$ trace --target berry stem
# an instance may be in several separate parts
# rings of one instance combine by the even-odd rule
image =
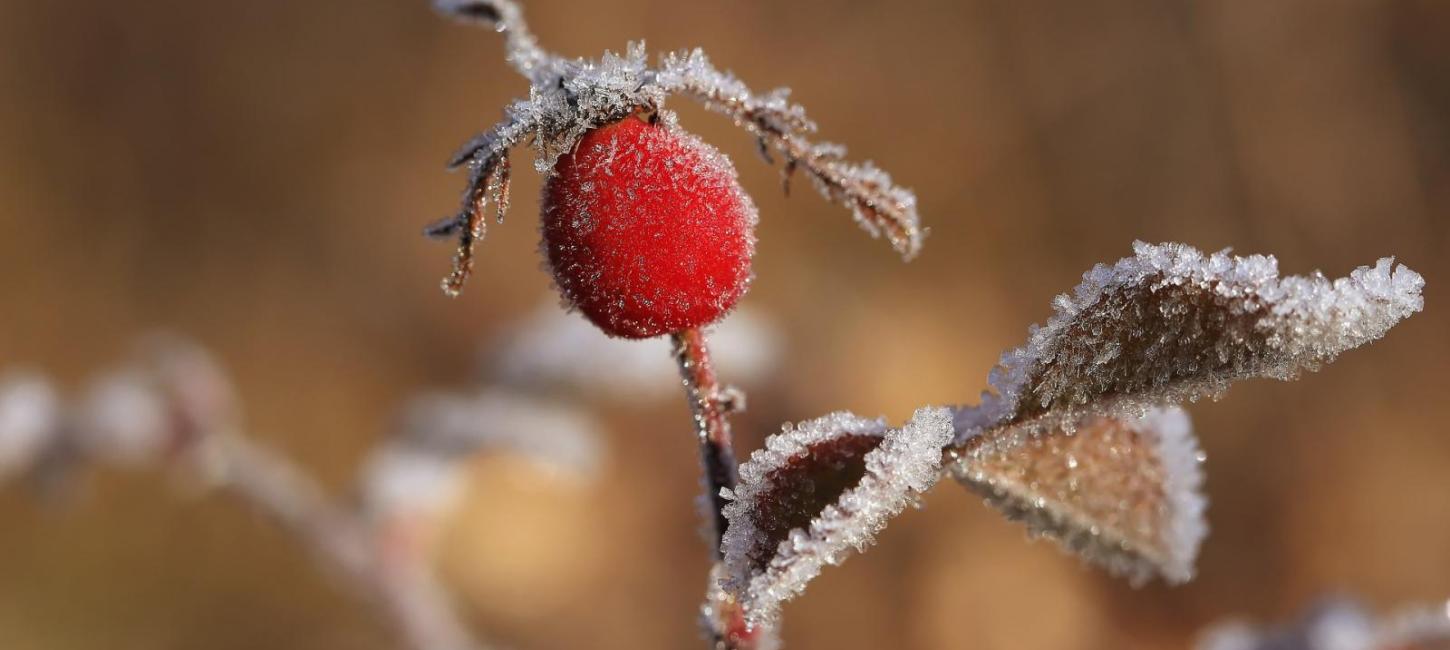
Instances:
[[[717,559],[721,558],[720,541],[728,524],[722,512],[726,501],[720,495],[721,489],[734,489],[737,481],[737,467],[722,389],[715,374],[704,334],[698,329],[690,328],[673,333],[674,355],[679,366],[688,401],[691,407],[700,449],[705,488],[712,507],[714,533],[712,546]]]
[[[737,407],[734,399],[728,399],[715,373],[704,333],[694,327],[672,333],[674,355],[679,366],[687,399],[691,408],[700,449],[705,488],[712,508],[713,524],[712,549],[717,562],[716,571],[711,572],[711,579],[716,580],[722,558],[721,539],[728,523],[722,511],[726,501],[720,494],[722,489],[734,489],[738,479],[738,464],[735,457],[728,419],[729,413]],[[754,650],[763,631],[747,628],[739,602],[713,585],[706,612],[712,647],[718,650]]]

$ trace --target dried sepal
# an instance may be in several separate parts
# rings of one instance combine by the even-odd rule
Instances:
[[[509,205],[510,171],[509,150],[533,135],[538,127],[533,115],[515,105],[507,113],[507,118],[488,132],[469,142],[448,163],[453,168],[466,164],[469,170],[469,179],[464,191],[458,213],[424,228],[424,235],[434,238],[457,238],[457,246],[450,273],[442,282],[444,293],[457,297],[473,268],[474,249],[486,232],[485,208],[490,198],[496,203],[496,220],[502,223]]]
[[[1066,549],[1138,584],[1155,575],[1172,584],[1191,580],[1198,548],[1207,531],[1203,515],[1207,503],[1201,493],[1201,457],[1187,414],[1178,408],[1154,409],[1141,418],[1092,416],[1072,429],[1059,429],[1029,437],[1016,446],[986,446],[953,452],[947,466],[955,478],[1012,519],[1024,522],[1032,535],[1052,537]]]
[[[951,437],[951,415],[946,408],[922,408],[903,428],[889,429],[883,422],[840,412],[787,428],[772,437],[740,467],[740,481],[723,513],[730,522],[722,543],[726,573],[723,587],[741,603],[749,626],[768,624],[776,618],[780,604],[801,592],[826,564],[839,564],[852,550],[865,548],[891,517],[916,500],[917,495],[936,483],[942,458],[940,450]]]
[[[996,430],[1026,425],[1044,431],[1090,414],[1136,413],[1151,405],[1176,403],[1222,392],[1232,381],[1257,377],[1291,379],[1304,370],[1314,370],[1347,350],[1379,338],[1396,322],[1422,309],[1422,276],[1386,258],[1332,282],[1318,274],[1280,278],[1273,256],[1234,257],[1226,251],[1208,255],[1182,244],[1151,245],[1137,242],[1134,256],[1089,270],[1074,292],[1055,299],[1056,314],[1041,328],[1033,328],[1027,345],[1004,354],[990,381],[996,393],[984,395],[983,406],[959,412],[956,445]]]
[[[888,174],[870,162],[855,163],[844,160],[845,147],[831,143],[813,143],[806,137],[818,130],[801,105],[789,102],[787,89],[777,89],[764,95],[756,95],[736,77],[715,68],[700,49],[668,56],[663,59],[657,79],[666,92],[687,94],[700,102],[708,109],[729,116],[736,124],[755,136],[763,156],[770,162],[767,145],[780,153],[785,160],[782,175],[783,187],[788,194],[790,177],[798,168],[804,170],[824,197],[849,209],[860,226],[874,237],[885,236],[900,255],[909,260],[919,252],[926,231],[920,225],[914,192],[894,183]]]
[[[535,169],[550,174],[560,155],[572,150],[586,132],[639,112],[650,113],[671,124],[677,117],[664,107],[669,95],[684,94],[729,117],[755,137],[766,160],[772,147],[784,157],[782,181],[786,189],[793,171],[802,168],[825,197],[850,209],[857,222],[872,236],[885,236],[899,253],[909,259],[919,251],[925,233],[917,215],[915,195],[873,164],[847,162],[843,146],[812,142],[806,137],[817,129],[800,105],[791,103],[785,88],[757,96],[736,78],[713,67],[700,50],[665,55],[656,69],[648,67],[643,44],[631,42],[622,56],[607,51],[598,60],[566,59],[542,50],[524,22],[518,5],[508,0],[435,0],[435,7],[447,14],[491,26],[505,34],[508,61],[530,82],[529,98],[510,104],[504,121],[468,142],[450,161],[450,168],[467,163],[472,169],[459,214],[424,229],[429,236],[460,238],[452,271],[442,286],[447,294],[456,296],[471,271],[474,246],[483,235],[482,209],[500,165],[506,166],[506,151],[529,140],[536,153]]]

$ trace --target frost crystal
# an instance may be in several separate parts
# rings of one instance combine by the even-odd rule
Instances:
[[[1091,269],[1073,293],[1055,299],[1056,314],[1042,327],[1032,329],[1028,344],[1005,354],[990,378],[996,393],[984,395],[983,406],[958,412],[958,445],[990,428],[1027,423],[1046,430],[1087,413],[1124,413],[1220,393],[1234,380],[1256,377],[1291,379],[1304,370],[1314,370],[1343,352],[1378,338],[1397,322],[1422,308],[1422,277],[1386,257],[1373,267],[1360,267],[1348,277],[1331,281],[1320,275],[1279,278],[1276,260],[1270,256],[1233,257],[1226,250],[1209,256],[1183,244],[1150,245],[1138,242],[1133,257]]]
[[[1031,437],[1023,444],[1007,447],[986,446],[980,453],[965,450],[949,467],[956,478],[1013,519],[1026,522],[1032,534],[1052,537],[1068,550],[1138,584],[1155,574],[1174,584],[1191,580],[1198,548],[1207,531],[1203,515],[1207,503],[1201,494],[1201,457],[1186,413],[1178,408],[1154,409],[1141,418],[1104,418],[1092,416],[1073,431],[1059,430]]]
[[[786,182],[797,168],[804,171],[824,197],[850,209],[857,222],[873,236],[885,235],[902,257],[910,258],[918,252],[926,231],[920,226],[914,193],[894,183],[888,174],[869,163],[859,164],[844,160],[845,148],[831,143],[812,143],[807,137],[817,130],[801,106],[791,103],[784,88],[758,96],[733,76],[715,69],[700,49],[663,56],[657,68],[649,68],[643,44],[631,42],[622,56],[607,52],[599,60],[565,59],[542,50],[524,22],[517,4],[508,0],[434,0],[439,11],[468,20],[490,24],[505,35],[508,61],[530,82],[529,97],[509,105],[503,121],[468,142],[450,161],[450,168],[468,166],[470,176],[457,214],[426,228],[426,235],[459,238],[452,272],[443,282],[444,291],[456,296],[472,269],[473,249],[485,231],[484,209],[488,200],[495,200],[501,220],[508,202],[509,150],[530,141],[537,154],[535,168],[549,174],[560,156],[571,150],[586,132],[638,112],[653,112],[672,125],[677,118],[664,107],[668,96],[681,93],[700,102],[709,109],[725,115],[756,138],[767,159],[772,148],[784,158],[783,178]]]
[[[55,392],[48,382],[35,375],[13,373],[0,378],[0,481],[30,470],[47,447],[54,442],[60,427],[60,404]]]
[[[951,437],[951,412],[943,408],[922,408],[904,427],[889,430],[883,422],[840,412],[787,428],[767,440],[765,449],[757,451],[740,468],[740,481],[723,513],[730,522],[722,543],[726,573],[723,587],[740,601],[749,625],[769,624],[777,616],[780,603],[800,593],[825,564],[840,564],[852,549],[862,550],[887,521],[934,484],[939,474],[942,447]]]
[[[363,497],[368,508],[376,517],[386,517],[395,513],[435,511],[448,508],[460,488],[462,467],[479,453],[498,450],[520,453],[566,475],[589,475],[597,470],[601,455],[598,430],[591,417],[565,406],[503,391],[485,391],[474,395],[432,394],[417,398],[403,411],[398,434],[371,457],[363,476]]]

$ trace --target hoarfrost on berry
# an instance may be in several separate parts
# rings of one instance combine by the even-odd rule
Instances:
[[[456,296],[472,270],[474,248],[485,232],[484,210],[491,199],[499,205],[500,219],[508,200],[509,150],[528,142],[536,150],[535,169],[552,175],[561,156],[572,151],[586,134],[640,112],[653,114],[673,128],[677,119],[664,105],[670,95],[685,95],[728,117],[758,140],[762,152],[775,151],[783,158],[782,177],[786,184],[797,169],[806,175],[824,197],[849,209],[858,223],[873,236],[885,236],[903,257],[910,258],[919,252],[925,233],[918,218],[915,195],[873,164],[846,162],[843,146],[809,141],[816,128],[801,106],[790,102],[785,88],[757,95],[731,74],[718,71],[700,49],[664,55],[656,68],[649,67],[643,43],[630,43],[622,56],[608,51],[597,60],[567,59],[543,51],[527,28],[516,3],[497,0],[436,0],[435,5],[444,13],[492,25],[505,35],[508,60],[530,83],[528,98],[515,101],[505,111],[504,120],[467,143],[450,159],[449,167],[468,167],[469,176],[458,213],[425,229],[427,235],[459,238],[452,273],[444,280],[444,291]]]
[[[556,283],[566,301],[607,334],[628,338],[646,338],[713,323],[724,315],[747,290],[754,247],[755,207],[739,186],[733,166],[723,154],[677,127],[630,117],[590,131],[573,151],[560,158],[543,191],[543,246]]]

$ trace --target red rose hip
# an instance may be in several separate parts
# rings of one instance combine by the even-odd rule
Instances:
[[[604,332],[616,337],[645,338],[713,323],[732,307],[748,287],[754,244],[755,207],[739,186],[733,166],[723,154],[676,126],[632,117],[587,132],[572,152],[560,157],[542,192],[543,247],[557,285],[565,299]]]

